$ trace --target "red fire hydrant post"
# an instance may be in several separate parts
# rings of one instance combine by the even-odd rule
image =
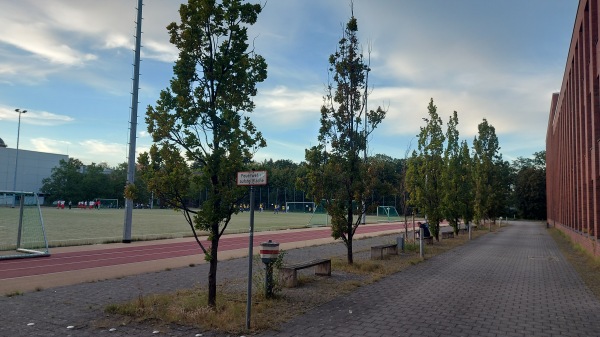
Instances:
[[[262,262],[266,265],[265,290],[265,294],[267,298],[273,298],[273,288],[274,284],[273,279],[273,266],[277,259],[279,255],[279,243],[274,242],[270,241],[261,243],[260,254]]]

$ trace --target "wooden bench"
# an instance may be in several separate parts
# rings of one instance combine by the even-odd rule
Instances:
[[[289,287],[296,287],[298,283],[297,275],[297,271],[306,268],[315,267],[315,275],[326,276],[331,276],[331,259],[317,259],[313,260],[304,262],[285,265],[280,268],[281,280],[284,286]]]
[[[390,244],[385,244],[374,246],[371,247],[371,260],[379,260],[383,259],[384,253],[396,255],[398,254],[398,245],[397,243],[394,243]]]
[[[427,236],[429,237],[424,237],[423,240],[426,244],[433,245],[433,236]],[[420,232],[416,231],[416,240],[419,240],[419,233]]]
[[[442,234],[442,239],[445,239],[454,238],[454,232],[444,232],[440,233]]]

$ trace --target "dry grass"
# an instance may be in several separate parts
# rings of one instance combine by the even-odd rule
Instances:
[[[275,329],[282,323],[315,307],[351,292],[358,288],[372,283],[394,273],[400,272],[422,261],[418,255],[418,246],[408,242],[405,253],[387,256],[384,260],[370,260],[368,251],[355,251],[355,261],[351,266],[346,263],[345,257],[332,258],[332,277],[315,276],[309,273],[299,274],[299,286],[295,288],[286,288],[273,299],[266,299],[260,291],[255,292],[253,298],[250,334],[267,329]],[[119,315],[115,318],[125,324],[129,322],[140,323],[146,321],[167,325],[174,324],[199,327],[204,330],[218,331],[236,334],[248,333],[245,328],[246,316],[246,293],[241,285],[243,279],[220,286],[218,294],[218,306],[213,310],[207,306],[206,289],[195,288],[174,293],[140,296],[136,299],[127,303],[109,305],[106,312]],[[448,239],[426,246],[425,253],[426,258],[441,254],[468,242],[468,235],[460,235],[452,239]],[[473,231],[473,238],[488,234],[487,230]]]
[[[594,257],[585,250],[579,245],[572,242],[564,233],[557,229],[551,228],[549,232],[563,254],[569,262],[574,268],[583,280],[586,285],[600,301],[600,259]]]

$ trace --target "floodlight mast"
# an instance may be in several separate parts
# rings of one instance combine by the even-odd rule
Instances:
[[[28,111],[26,110],[21,110],[17,108],[17,109],[14,110],[19,113],[18,122],[18,127],[17,142],[16,149],[15,164],[15,168],[13,186],[13,191],[16,191],[17,181],[18,168],[19,148],[20,129],[21,119],[21,114],[25,113]],[[12,207],[14,208],[16,205],[16,198],[14,198]]]
[[[136,164],[135,160],[136,154],[135,150],[136,146],[137,120],[138,101],[140,64],[141,35],[142,33],[141,28],[143,0],[138,0],[137,10],[136,33],[136,39],[134,59],[134,70],[132,95],[129,142],[127,179],[126,186],[135,183],[135,174]],[[133,200],[128,198],[125,200],[125,214],[123,236],[122,243],[130,243],[131,241],[132,218]]]

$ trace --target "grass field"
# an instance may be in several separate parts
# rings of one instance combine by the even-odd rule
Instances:
[[[114,242],[119,242],[123,239],[124,216],[124,209],[83,210],[74,208],[70,210],[44,207],[42,212],[47,238],[51,247]],[[191,230],[186,222],[182,213],[171,210],[159,209],[134,209],[133,213],[132,240],[148,240],[192,236]],[[307,227],[312,213],[289,213],[255,212],[255,231],[262,231],[280,229]],[[250,223],[250,212],[244,212],[233,216],[232,221],[228,226],[227,233],[248,232]],[[16,226],[9,224],[2,224],[0,220],[0,236],[5,238],[16,237]],[[18,208],[0,207],[0,219],[4,219],[18,218]],[[377,217],[367,217],[367,222],[377,222]]]

